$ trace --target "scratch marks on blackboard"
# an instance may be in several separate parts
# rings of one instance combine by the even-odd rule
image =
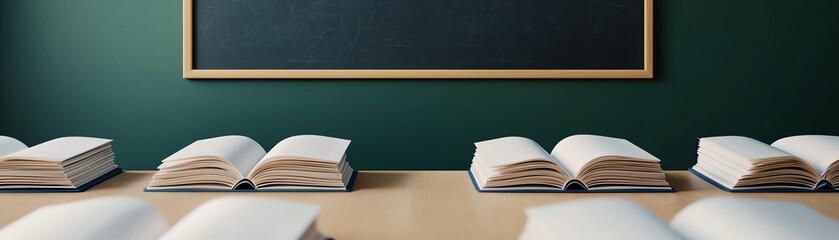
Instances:
[[[338,30],[334,28],[330,27],[328,27],[322,31],[319,35],[319,38],[323,38],[324,35],[328,32],[337,32]]]
[[[352,41],[348,50],[347,51],[347,52],[351,52],[353,49],[358,40],[359,36],[360,36],[361,30],[357,30],[356,34],[353,41]]]
[[[500,0],[494,0],[493,3],[492,1],[491,10],[495,10],[498,2]]]
[[[377,11],[377,8],[373,8],[373,11],[369,18],[368,22],[367,23],[368,28],[372,22]]]
[[[291,3],[289,7],[289,13],[288,11],[289,16],[294,17],[305,17],[307,13],[312,12],[308,9],[306,9],[306,5],[304,3],[304,6],[302,8],[295,5],[295,3]]]
[[[356,33],[352,41],[349,46],[347,52],[352,52],[354,49],[358,41],[361,34],[362,29],[365,28],[372,28],[370,27],[375,17],[377,12],[377,8],[372,8],[372,11],[369,17],[365,27],[362,27],[361,23],[360,21],[356,21],[357,28]],[[366,50],[360,50],[363,51],[371,51],[368,49]]]

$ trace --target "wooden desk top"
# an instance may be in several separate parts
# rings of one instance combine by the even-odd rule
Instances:
[[[479,193],[474,190],[466,171],[360,171],[353,192],[347,193],[163,193],[147,193],[142,191],[153,175],[153,171],[127,171],[82,193],[30,193],[0,194],[0,226],[4,226],[41,206],[45,205],[108,195],[125,195],[143,198],[159,210],[171,225],[175,223],[201,203],[222,195],[247,195],[307,202],[323,206],[318,223],[321,232],[338,239],[516,239],[523,228],[525,222],[524,207],[577,199],[603,197],[614,197],[627,199],[645,206],[668,222],[681,209],[691,202],[708,196],[728,194],[738,196],[791,201],[805,204],[839,221],[839,193],[728,193],[720,190],[686,171],[667,171],[668,180],[677,193]]]

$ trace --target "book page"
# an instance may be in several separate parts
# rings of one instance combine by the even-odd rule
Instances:
[[[26,145],[16,139],[10,137],[4,136],[0,136],[0,157],[9,154],[26,149],[27,147]]]
[[[12,159],[38,160],[60,162],[74,157],[111,142],[113,140],[100,138],[86,137],[61,137],[37,145],[30,148],[19,151],[0,157],[0,161]]]
[[[306,232],[310,225],[314,223],[319,212],[320,207],[316,205],[256,197],[230,196],[213,199],[201,205],[187,215],[168,231],[160,240],[203,239],[300,239]]]
[[[494,168],[533,160],[544,160],[554,162],[556,161],[537,143],[527,138],[512,136],[477,142],[475,143],[476,149],[475,155],[490,167]]]
[[[325,161],[337,164],[342,159],[346,152],[351,141],[344,139],[315,135],[299,135],[287,138],[276,144],[262,159],[265,160],[270,159],[272,160],[279,159],[312,160]]]
[[[729,155],[729,158],[737,157],[752,163],[755,163],[761,160],[777,158],[795,157],[786,152],[766,144],[762,142],[751,138],[739,136],[720,136],[718,137],[706,137],[700,139],[700,148],[704,147],[708,147],[719,152]]]
[[[243,136],[232,135],[205,139],[196,141],[180,150],[163,160],[163,163],[178,161],[199,159],[204,158],[214,158],[226,160],[239,170],[240,176],[247,176],[247,174],[265,154],[265,150],[256,142],[250,138]]]
[[[643,207],[630,201],[616,198],[593,198],[589,199],[576,200],[528,208],[524,209],[527,216],[528,231],[527,235],[536,239],[682,239],[679,235],[670,229],[663,221]]]
[[[839,160],[839,136],[813,135],[802,135],[783,138],[774,142],[771,146],[787,152],[800,158],[814,167],[819,174],[824,175],[830,165]]]
[[[26,239],[30,240],[43,239],[81,240],[94,239],[112,239],[145,240],[155,239],[164,233],[169,226],[161,215],[147,203],[138,198],[121,196],[109,196],[51,205],[39,208],[5,227],[0,232],[0,239]]]
[[[646,160],[650,162],[659,162],[659,159],[639,147],[624,139],[593,135],[574,135],[565,138],[558,142],[550,154],[572,175],[576,177],[584,165],[598,158],[605,157],[621,157],[639,160]]]
[[[835,239],[839,234],[839,223],[801,204],[789,202],[725,196],[709,197],[690,204],[674,216],[670,224],[673,229],[690,239],[760,239],[764,240],[777,239]]]

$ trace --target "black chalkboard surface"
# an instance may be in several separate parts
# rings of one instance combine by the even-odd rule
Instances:
[[[184,0],[185,78],[212,78],[214,72],[218,77],[247,78],[321,77],[396,77],[463,77],[467,78],[496,77],[651,77],[651,0],[368,0],[358,1],[336,0]]]

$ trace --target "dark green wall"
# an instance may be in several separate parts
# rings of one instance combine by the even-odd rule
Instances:
[[[726,134],[747,135],[767,142],[787,135],[815,133],[839,135],[839,84],[837,80],[839,29],[839,1],[742,1],[716,0],[655,2],[655,80],[509,80],[493,81],[471,80],[353,80],[201,81],[181,79],[181,0],[2,0],[0,4],[2,30],[0,88],[0,135],[11,135],[31,145],[59,136],[80,135],[114,138],[118,164],[129,169],[153,169],[165,157],[196,139],[228,134],[249,135],[270,149],[279,139],[295,134],[314,133],[353,139],[349,160],[358,169],[466,169],[470,163],[474,141],[510,135],[530,137],[549,149],[562,137],[577,133],[593,133],[627,138],[662,159],[665,169],[685,169],[695,162],[695,137]]]

